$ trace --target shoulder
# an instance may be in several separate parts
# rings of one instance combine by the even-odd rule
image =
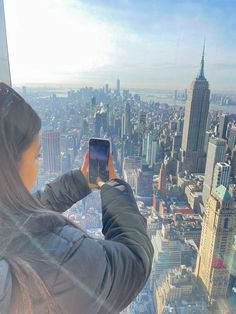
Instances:
[[[17,252],[33,266],[41,271],[49,269],[57,269],[58,267],[63,261],[67,255],[76,248],[80,246],[86,236],[85,232],[80,229],[75,227],[66,221],[65,217],[59,214],[38,214],[28,220],[24,227],[24,232],[11,243],[11,250]]]
[[[66,254],[74,248],[78,248],[82,243],[87,236],[83,231],[76,227],[66,223],[62,226],[58,226],[49,231],[49,232],[39,236],[37,240],[40,244],[44,251],[52,255],[59,260],[64,259]]]

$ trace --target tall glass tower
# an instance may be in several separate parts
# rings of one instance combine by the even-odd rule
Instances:
[[[9,85],[11,85],[11,77],[10,72],[9,59],[7,42],[6,27],[5,20],[5,16],[3,0],[0,0],[0,80]]]

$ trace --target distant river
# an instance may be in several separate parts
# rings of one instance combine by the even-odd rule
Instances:
[[[139,89],[130,89],[131,94],[139,94],[142,100],[145,101],[153,101],[161,103],[165,103],[169,105],[173,105],[184,106],[186,102],[182,101],[175,101],[173,97],[174,92],[172,91],[151,90]],[[223,112],[236,114],[236,106],[232,106],[226,105],[228,106],[222,106],[218,104],[211,103],[210,105],[210,109],[222,110]]]

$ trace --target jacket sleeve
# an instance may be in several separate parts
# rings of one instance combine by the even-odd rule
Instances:
[[[84,234],[78,239],[76,235],[81,233],[73,227],[67,226],[63,228],[63,240],[66,234],[73,230],[73,245],[70,244],[68,251],[63,259],[53,286],[53,293],[59,305],[66,313],[71,314],[76,313],[79,308],[79,313],[89,314],[93,313],[100,314],[118,314],[126,307],[143,288],[150,274],[153,256],[153,248],[150,240],[146,233],[146,220],[140,213],[133,195],[131,187],[124,181],[120,179],[115,179],[104,184],[101,188],[102,212],[104,240],[96,240]]]
[[[103,233],[105,237],[105,241],[100,241],[105,253],[107,264],[103,279],[103,289],[108,288],[109,293],[106,296],[104,304],[98,314],[109,313],[106,309],[110,309],[110,313],[114,313],[118,313],[124,309],[143,288],[150,274],[154,251],[150,240],[146,232],[146,219],[140,213],[131,188],[128,183],[120,179],[115,179],[103,185],[101,189],[103,224]]]
[[[51,182],[45,185],[44,190],[39,190],[34,193],[34,197],[40,201],[44,205],[48,207],[49,209],[54,210],[59,212],[63,212],[70,208],[74,204],[82,199],[90,193],[91,191],[85,178],[83,174],[80,169],[74,169],[60,176]]]

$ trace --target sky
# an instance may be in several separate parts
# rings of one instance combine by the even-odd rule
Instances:
[[[204,39],[206,43],[205,54],[205,75],[209,82],[212,89],[219,90],[236,90],[236,0],[103,0],[5,0],[5,8],[10,61],[13,84],[57,84],[79,86],[102,86],[107,83],[114,87],[118,77],[121,81],[121,88],[180,89],[188,87],[199,71]]]

